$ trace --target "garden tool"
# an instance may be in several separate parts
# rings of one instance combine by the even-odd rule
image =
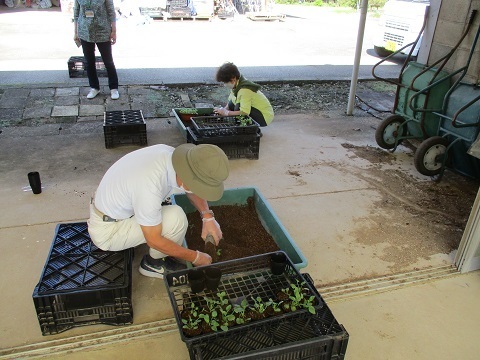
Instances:
[[[210,234],[208,234],[205,240],[205,248],[204,252],[211,256],[212,258],[212,262],[216,262],[218,260],[217,249],[215,241],[212,235]]]

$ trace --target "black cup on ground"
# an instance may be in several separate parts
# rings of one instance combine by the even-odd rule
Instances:
[[[39,194],[42,192],[41,187],[41,182],[39,172],[30,172],[29,171],[28,176],[29,183],[33,193],[35,194]]]
[[[207,288],[208,289],[212,291],[216,291],[220,282],[222,274],[222,272],[220,268],[213,266],[212,267],[206,268],[205,271],[205,284]]]
[[[202,291],[205,287],[205,276],[202,270],[198,269],[192,269],[188,271],[188,281],[190,285],[192,293],[197,293]]]
[[[281,275],[284,273],[287,262],[287,258],[285,254],[283,253],[275,253],[271,255],[270,262],[271,270],[274,275]]]

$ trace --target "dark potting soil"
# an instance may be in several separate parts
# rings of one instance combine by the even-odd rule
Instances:
[[[213,262],[232,260],[266,253],[280,250],[270,234],[264,228],[256,212],[253,198],[247,198],[247,205],[233,205],[211,206],[210,209],[214,212],[216,220],[219,223],[223,233],[223,238],[217,247],[217,251],[220,250],[219,256],[207,246],[201,237],[202,223],[199,213],[197,211],[187,214],[189,225],[186,236],[188,248],[205,252],[211,255]]]

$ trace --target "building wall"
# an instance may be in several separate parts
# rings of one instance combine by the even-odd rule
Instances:
[[[427,25],[418,58],[419,62],[431,65],[450,52],[457,44],[466,28],[473,9],[478,11],[467,35],[453,54],[445,66],[444,69],[451,73],[467,65],[468,59],[473,42],[480,25],[480,0],[431,0],[431,7]],[[480,38],[477,43],[469,65],[467,73],[463,81],[469,83],[480,84]]]

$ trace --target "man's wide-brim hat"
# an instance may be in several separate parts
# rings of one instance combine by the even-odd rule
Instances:
[[[172,157],[172,161],[174,169],[180,179],[194,194],[203,199],[209,201],[214,201],[218,200],[222,197],[224,189],[224,180],[228,179],[229,171],[228,159],[223,150],[216,145],[206,144],[196,145],[189,143],[178,146],[174,151]]]

